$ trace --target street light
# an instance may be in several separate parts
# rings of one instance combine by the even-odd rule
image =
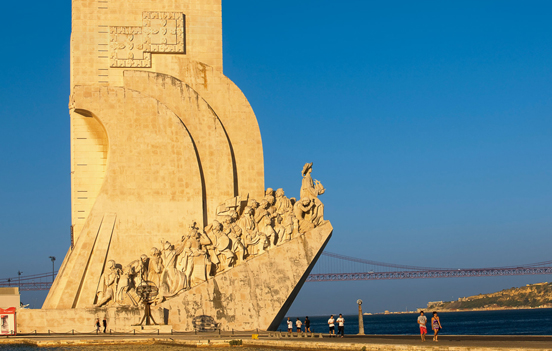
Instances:
[[[23,272],[22,271],[18,271],[19,281],[19,289],[21,292],[21,276]]]
[[[54,274],[55,270],[55,266],[54,261],[56,260],[55,256],[49,256],[50,260],[51,259],[53,267],[52,265],[52,283],[54,282],[54,278],[55,278]]]
[[[362,309],[361,304],[362,306],[362,300],[360,299],[357,300],[358,308],[359,327],[359,331],[358,335],[365,335],[364,329],[363,316]]]

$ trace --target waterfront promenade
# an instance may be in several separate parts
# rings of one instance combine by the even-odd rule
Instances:
[[[236,333],[232,335],[220,335],[216,333],[203,333],[196,335],[192,333],[180,334],[154,334],[141,334],[131,335],[127,334],[111,335],[107,334],[53,335],[23,335],[0,339],[0,345],[11,344],[28,344],[43,347],[60,347],[94,345],[113,345],[115,350],[115,345],[144,344],[154,344],[190,347],[229,347],[232,340],[241,340],[244,347],[276,349],[319,350],[414,350],[448,350],[452,351],[475,350],[489,351],[506,350],[552,350],[552,336],[455,336],[441,335],[438,343],[431,341],[431,335],[428,341],[422,343],[418,336],[400,336],[380,335],[362,336],[350,335],[343,338],[330,338],[325,333],[321,339],[317,333],[315,337],[301,337],[294,333],[292,337],[283,337],[278,333],[261,333],[257,340],[252,339],[252,333]]]

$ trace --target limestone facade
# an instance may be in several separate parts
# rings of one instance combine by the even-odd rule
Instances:
[[[264,189],[264,165],[261,136],[256,118],[246,98],[236,85],[222,74],[222,39],[221,0],[146,0],[129,2],[125,0],[73,0],[73,26],[71,42],[71,94],[69,104],[71,131],[72,243],[38,318],[65,311],[76,319],[82,314],[88,319],[98,310],[129,309],[114,323],[123,329],[142,307],[151,303],[165,311],[164,320],[179,330],[193,330],[193,318],[207,318],[219,327],[239,329],[274,328],[290,306],[332,233],[331,224],[324,219],[324,206],[318,198],[326,189],[311,178],[312,164],[305,164],[299,200],[288,198],[282,190]],[[27,312],[30,317],[22,320],[38,327],[32,317],[34,312]],[[157,293],[149,299],[140,293],[146,290]]]

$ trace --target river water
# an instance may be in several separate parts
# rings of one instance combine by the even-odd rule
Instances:
[[[443,329],[439,334],[460,335],[552,335],[552,309],[535,309],[531,310],[510,310],[467,312],[438,312]],[[363,317],[365,334],[415,335],[419,333],[417,321],[418,314],[390,314],[386,315],[371,315]],[[311,323],[311,331],[328,333],[328,316],[309,316]],[[358,315],[345,315],[345,334],[358,334]],[[427,311],[426,315],[428,319],[428,332],[432,333],[430,326],[430,320],[432,316],[432,311]],[[285,318],[280,327],[281,332],[287,330]],[[295,322],[297,317],[304,321],[304,316],[291,316],[291,320]],[[338,314],[334,314],[336,319]]]
[[[440,312],[439,314],[443,328],[440,335],[552,335],[552,309],[536,309],[534,310],[488,311],[474,312]],[[372,315],[363,317],[366,334],[416,335],[420,332],[416,321],[418,314],[390,314],[388,315]],[[184,348],[175,346],[157,345],[130,345],[126,346],[119,345],[115,346],[88,346],[84,347],[88,351],[171,351]],[[60,351],[73,351],[82,350],[83,347],[68,347],[41,348],[34,346],[22,345],[18,346],[12,345],[0,345],[0,351],[35,351],[39,350]],[[327,321],[330,316],[310,316],[312,331],[318,333],[328,333]],[[345,315],[345,334],[358,334],[358,315]],[[268,351],[268,349],[249,348],[238,348],[242,351]],[[286,317],[280,327],[281,332],[287,330]],[[428,330],[431,311],[428,311]],[[295,322],[297,315],[290,318]],[[299,316],[303,322],[305,316]]]

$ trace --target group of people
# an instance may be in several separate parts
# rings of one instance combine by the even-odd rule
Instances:
[[[437,313],[438,312],[433,312],[433,316],[431,319],[431,328],[432,328],[434,332],[433,341],[438,342],[438,334],[439,332],[442,328],[439,317]],[[427,322],[427,318],[424,314],[424,311],[421,311],[419,316],[417,320],[418,325],[419,324],[421,339],[423,343],[425,341],[425,337],[427,334],[427,328],[426,326]]]
[[[96,329],[96,333],[99,333],[101,328],[100,321],[99,319],[96,319],[95,326]],[[103,319],[103,333],[106,333],[107,325],[107,320],[105,316]]]
[[[132,292],[142,284],[154,285],[159,291],[154,303],[159,303],[253,257],[291,240],[295,236],[305,233],[325,222],[323,216],[324,206],[318,197],[326,191],[321,183],[311,177],[312,163],[306,163],[302,171],[303,177],[299,200],[286,197],[283,189],[267,189],[264,198],[258,202],[250,197],[244,200],[238,197],[229,200],[217,207],[215,220],[202,231],[193,220],[187,231],[176,244],[161,239],[161,249],[151,248],[151,256],[144,254],[124,267],[112,260],[108,262],[101,278],[95,305],[100,306],[113,302],[123,305],[131,304],[137,305],[141,297]]]
[[[344,326],[345,320],[340,313],[338,319],[334,318],[334,315],[331,315],[328,321],[329,333],[330,337],[336,337],[340,334],[340,337],[344,337]],[[310,326],[310,321],[307,315],[305,318],[304,324],[299,318],[296,319],[295,324],[297,333],[303,333],[303,324],[304,326],[304,332],[312,333]],[[293,333],[293,321],[288,316],[287,321],[288,333]],[[337,323],[338,329],[337,335],[335,332],[335,326]]]
[[[303,324],[304,326],[304,332],[306,332],[311,333],[310,322],[310,321],[307,315],[305,318],[304,324],[297,316],[296,322],[295,320],[296,330],[299,333],[303,332]],[[288,316],[287,321],[288,333],[292,333],[293,331],[293,321]]]

